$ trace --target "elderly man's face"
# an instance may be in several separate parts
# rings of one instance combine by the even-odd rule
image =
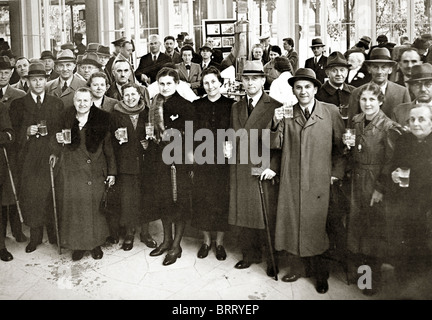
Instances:
[[[325,50],[325,46],[316,46],[311,48],[313,52],[314,56],[321,56],[319,55],[323,54],[324,50]]]
[[[113,72],[114,77],[116,82],[120,85],[126,84],[128,82],[131,75],[131,68],[128,62],[117,62],[114,67]]]
[[[121,47],[120,51],[123,56],[127,58],[130,58],[133,52],[133,45],[131,43],[127,43],[122,47]]]
[[[399,62],[399,66],[402,72],[406,77],[411,78],[411,72],[413,65],[417,65],[422,63],[421,59],[418,53],[414,51],[407,51],[402,54],[402,55]]]
[[[431,79],[425,80],[421,80],[409,83],[409,86],[410,90],[414,95],[417,101],[421,103],[429,103],[432,99],[432,77]]]
[[[156,38],[154,38],[150,40],[149,45],[150,52],[153,54],[157,54],[160,50],[161,42]]]
[[[25,59],[21,59],[19,60],[18,60],[15,66],[16,69],[18,74],[21,78],[28,74],[29,62]]]
[[[293,92],[297,99],[300,105],[305,106],[311,103],[313,100],[317,92],[317,88],[314,84],[313,82],[306,80],[297,80],[294,84],[293,88]]]
[[[410,117],[408,121],[410,130],[418,139],[422,139],[428,136],[432,131],[432,119],[431,121],[432,114],[429,106],[422,106],[414,108],[410,111]]]
[[[243,87],[244,87],[246,92],[248,96],[253,97],[256,95],[263,89],[266,79],[264,76],[254,75],[243,75],[242,78]]]
[[[325,71],[327,76],[329,79],[330,83],[338,87],[342,85],[345,81],[346,78],[348,74],[348,69],[347,67],[339,66],[335,66],[329,68]]]
[[[386,63],[377,63],[375,62],[368,66],[368,70],[371,75],[372,81],[379,85],[383,85],[388,79],[388,77],[392,72],[392,67],[390,64]]]

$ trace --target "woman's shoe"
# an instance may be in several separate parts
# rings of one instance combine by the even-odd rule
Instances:
[[[13,258],[12,254],[8,251],[7,250],[5,247],[4,249],[0,249],[0,259],[3,261],[7,262],[13,260]]]
[[[126,235],[126,236],[122,245],[122,249],[125,251],[129,251],[133,248],[134,236],[135,235]]]
[[[103,252],[100,246],[99,246],[95,247],[95,248],[91,250],[91,254],[93,258],[93,259],[98,260],[98,259],[102,259],[103,255]]]
[[[150,252],[150,256],[159,256],[166,252],[166,251],[170,250],[171,246],[171,243],[167,245],[163,243],[155,249]]]
[[[82,259],[84,255],[85,251],[83,250],[74,250],[72,254],[72,260],[74,261],[78,261]]]
[[[173,264],[177,261],[177,258],[181,258],[182,253],[182,249],[180,248],[178,251],[174,250],[169,250],[163,262],[164,267],[165,266]]]
[[[227,255],[223,245],[217,245],[216,248],[216,256],[217,260],[218,260],[222,261],[226,259]]]
[[[144,243],[147,247],[152,248],[156,248],[157,246],[157,242],[153,239],[149,233],[143,234],[140,233],[140,241]]]
[[[208,253],[211,247],[211,245],[206,245],[208,244],[203,243],[198,252],[197,257],[203,259],[201,258],[206,258],[208,255]]]

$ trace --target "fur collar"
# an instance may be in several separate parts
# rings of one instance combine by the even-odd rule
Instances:
[[[91,153],[95,153],[109,130],[109,114],[106,112],[94,106],[92,106],[90,110],[87,122],[84,127],[86,136],[86,140],[85,143],[87,151]],[[71,144],[69,147],[74,150],[78,148],[80,144],[81,140],[80,136],[79,123],[76,117],[76,111],[74,107],[67,109],[66,116],[66,125],[71,128]]]

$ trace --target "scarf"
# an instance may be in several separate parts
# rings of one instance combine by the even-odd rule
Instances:
[[[167,97],[167,98],[160,94],[157,94],[153,99],[152,103],[150,107],[149,118],[149,122],[154,124],[156,141],[160,141],[162,135],[165,129],[163,115],[163,105],[169,97]]]
[[[123,114],[132,115],[138,114],[144,110],[146,106],[145,105],[143,102],[138,103],[135,107],[131,108],[124,103],[123,101],[119,101],[114,107],[114,110],[116,110]]]

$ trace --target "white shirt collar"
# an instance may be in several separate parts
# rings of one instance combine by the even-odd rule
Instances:
[[[32,92],[30,92],[32,97],[35,102],[36,104],[37,102],[37,95]],[[45,92],[44,92],[39,95],[41,98],[41,102],[45,101],[44,100]]]
[[[254,108],[256,106],[261,97],[263,93],[262,89],[259,93],[253,97],[251,97],[247,95],[247,103],[249,103],[249,99],[252,98],[253,102],[252,103]]]

